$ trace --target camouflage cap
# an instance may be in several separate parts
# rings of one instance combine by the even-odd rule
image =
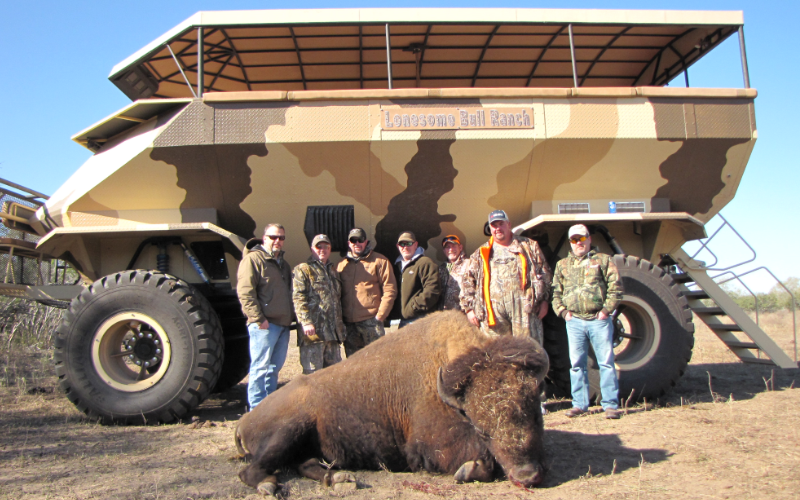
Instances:
[[[460,238],[456,235],[447,235],[442,241],[442,247],[444,247],[449,243],[454,243],[458,245],[461,245]]]
[[[507,214],[502,210],[495,210],[490,213],[488,219],[489,224],[496,221],[509,221]]]
[[[323,242],[330,244],[331,244],[331,242],[327,235],[323,234],[318,234],[313,238],[311,246],[316,247],[318,243]]]
[[[568,237],[570,238],[576,235],[586,236],[586,237],[590,236],[589,232],[585,225],[581,224],[577,224],[570,227],[568,233]]]
[[[361,240],[366,240],[367,238],[366,232],[361,228],[353,228],[349,233],[348,237],[348,241],[351,238],[357,238]]]
[[[397,242],[399,243],[405,241],[410,242],[412,243],[417,241],[415,236],[413,232],[407,231],[408,232],[403,232],[399,237]]]

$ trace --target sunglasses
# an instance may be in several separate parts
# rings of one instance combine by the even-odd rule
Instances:
[[[268,234],[264,236],[271,238],[270,239],[273,241],[277,240],[284,241],[285,239],[285,235],[268,235]]]
[[[403,241],[398,243],[398,246],[403,247],[409,247],[413,246],[415,242]]]
[[[453,242],[457,244],[460,244],[459,240],[457,236],[446,236],[443,240],[443,245],[447,243],[448,242]]]
[[[330,246],[328,243],[322,242],[323,243],[319,243],[314,247],[318,249],[330,248]]]
[[[574,237],[570,238],[570,242],[574,244],[586,241],[586,236],[580,236],[578,237]]]
[[[364,243],[366,240],[367,239],[359,238],[351,238],[350,237],[349,242],[355,244],[360,243]]]

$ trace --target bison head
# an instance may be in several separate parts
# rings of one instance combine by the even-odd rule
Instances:
[[[504,336],[494,339],[481,348],[476,347],[455,359],[439,371],[437,385],[439,395],[444,403],[454,408],[473,424],[488,442],[488,446],[497,461],[503,468],[510,481],[524,487],[536,486],[542,482],[544,475],[543,419],[541,409],[541,398],[543,391],[543,380],[549,368],[549,357],[539,344],[531,339]]]

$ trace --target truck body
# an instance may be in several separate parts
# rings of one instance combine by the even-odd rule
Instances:
[[[552,11],[531,9],[363,9],[357,10],[221,12],[199,13],[115,67],[109,78],[135,102],[72,137],[95,154],[47,200],[20,217],[6,219],[37,239],[30,255],[66,260],[81,276],[82,284],[62,288],[5,278],[0,293],[57,301],[72,300],[70,316],[58,331],[57,369],[74,402],[91,416],[109,421],[168,421],[183,417],[211,391],[240,381],[247,369],[247,333],[236,297],[236,272],[246,240],[262,235],[265,224],[277,222],[286,226],[285,254],[292,265],[307,260],[311,238],[322,232],[332,239],[335,260],[345,255],[349,229],[362,226],[378,251],[395,260],[397,235],[410,229],[431,258],[444,261],[440,242],[445,235],[458,234],[468,254],[486,241],[486,217],[494,209],[506,210],[516,231],[539,241],[552,265],[567,253],[566,228],[578,221],[589,225],[599,250],[618,255],[627,293],[616,323],[621,346],[618,358],[623,395],[658,396],[679,378],[691,354],[692,312],[669,272],[683,243],[705,236],[704,225],[734,197],[757,136],[753,89],[671,88],[664,86],[731,34],[743,36],[741,12]],[[545,320],[553,393],[569,395],[564,323],[552,314]],[[201,389],[177,381],[191,372]]]

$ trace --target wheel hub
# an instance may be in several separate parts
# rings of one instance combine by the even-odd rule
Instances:
[[[97,372],[105,383],[123,392],[137,392],[151,387],[163,377],[169,364],[171,350],[168,336],[158,322],[144,314],[127,312],[118,314],[104,322],[94,335],[92,354],[92,361]]]
[[[162,349],[160,347],[160,339],[154,338],[152,333],[143,334],[142,332],[137,332],[129,339],[124,342],[125,351],[130,353],[127,357],[137,365],[154,366],[158,365],[161,361],[163,357]]]

